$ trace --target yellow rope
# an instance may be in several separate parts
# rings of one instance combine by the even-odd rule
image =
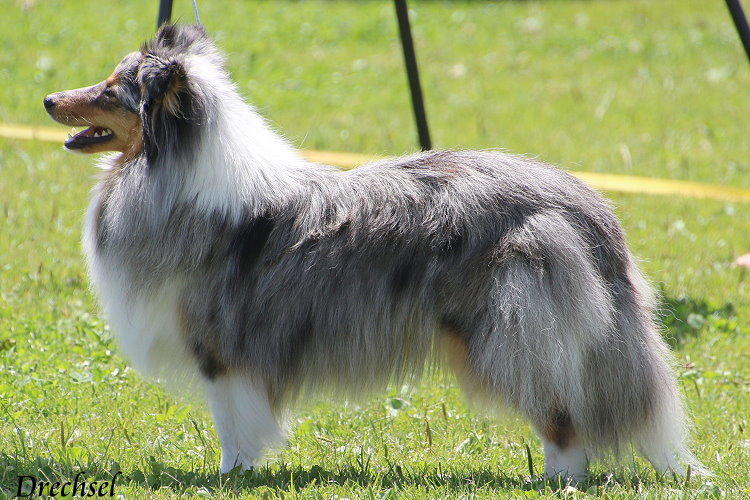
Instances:
[[[696,182],[655,178],[601,173],[573,171],[572,173],[594,188],[607,191],[656,195],[668,195],[693,198],[701,198],[732,202],[750,203],[750,189],[706,184]],[[68,134],[58,128],[35,126],[0,124],[0,137],[12,139],[33,140],[62,143]],[[349,168],[378,159],[380,157],[353,153],[307,150],[302,153],[310,161]]]

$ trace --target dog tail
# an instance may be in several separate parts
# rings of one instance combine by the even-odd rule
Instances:
[[[491,389],[526,415],[541,433],[558,428],[563,421],[572,425],[580,446],[597,455],[613,451],[617,454],[625,444],[634,443],[658,470],[684,473],[684,464],[696,472],[707,472],[686,447],[687,423],[668,348],[662,339],[654,321],[654,298],[650,288],[635,266],[621,241],[606,241],[594,246],[583,232],[579,223],[571,223],[564,214],[547,212],[531,216],[504,241],[495,275],[487,321],[472,338],[470,352],[480,380],[489,381]],[[604,252],[611,247],[624,249],[618,254],[595,256],[595,251]],[[621,270],[604,280],[604,260],[611,269]],[[604,238],[620,238],[617,234]]]
[[[612,291],[615,308],[614,323],[609,346],[600,346],[595,357],[585,368],[587,381],[591,386],[587,408],[594,433],[602,429],[604,436],[614,437],[614,442],[629,441],[635,444],[639,450],[652,464],[659,473],[673,472],[684,476],[688,465],[693,473],[708,476],[711,472],[702,465],[687,447],[688,423],[681,394],[673,371],[674,359],[654,320],[657,302],[651,288],[632,261],[628,267],[626,276],[615,281]]]

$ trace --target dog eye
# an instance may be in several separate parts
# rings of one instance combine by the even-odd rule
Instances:
[[[114,97],[115,95],[114,91],[109,87],[108,87],[103,91],[103,95],[107,97]]]

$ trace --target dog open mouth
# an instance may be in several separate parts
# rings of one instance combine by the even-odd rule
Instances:
[[[72,130],[74,134],[69,134],[64,146],[69,149],[80,149],[88,146],[105,142],[111,140],[114,136],[113,130],[106,128],[93,126],[75,134],[75,129]]]

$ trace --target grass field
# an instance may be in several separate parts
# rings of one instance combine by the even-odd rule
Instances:
[[[509,414],[496,420],[468,409],[450,376],[433,375],[416,388],[393,388],[355,403],[319,403],[299,410],[289,446],[271,455],[268,466],[249,474],[218,475],[219,444],[203,404],[175,398],[127,367],[90,293],[79,243],[81,223],[93,177],[92,158],[65,154],[57,144],[0,140],[0,497],[14,497],[20,474],[65,481],[84,470],[87,480],[106,480],[121,470],[116,492],[127,498],[192,496],[336,498],[545,498],[597,496],[607,498],[746,498],[750,493],[750,278],[731,265],[737,256],[750,250],[749,206],[712,201],[610,193],[632,247],[663,297],[665,332],[675,350],[681,383],[695,422],[693,450],[716,474],[711,480],[658,478],[646,463],[626,453],[623,465],[594,464],[592,480],[576,490],[541,481],[541,444],[526,423]],[[699,181],[750,188],[750,70],[721,1],[410,1],[430,123],[437,147],[497,147],[538,156],[567,168]],[[243,93],[299,147],[393,155],[417,149],[392,7],[389,1],[288,2],[274,1],[221,2],[200,0],[202,20],[228,54],[229,66]],[[153,32],[157,1],[108,2],[6,1],[0,20],[0,122],[50,125],[40,102],[47,92],[91,84],[106,77],[123,54],[134,49]],[[190,1],[174,2],[177,16],[192,19]]]

